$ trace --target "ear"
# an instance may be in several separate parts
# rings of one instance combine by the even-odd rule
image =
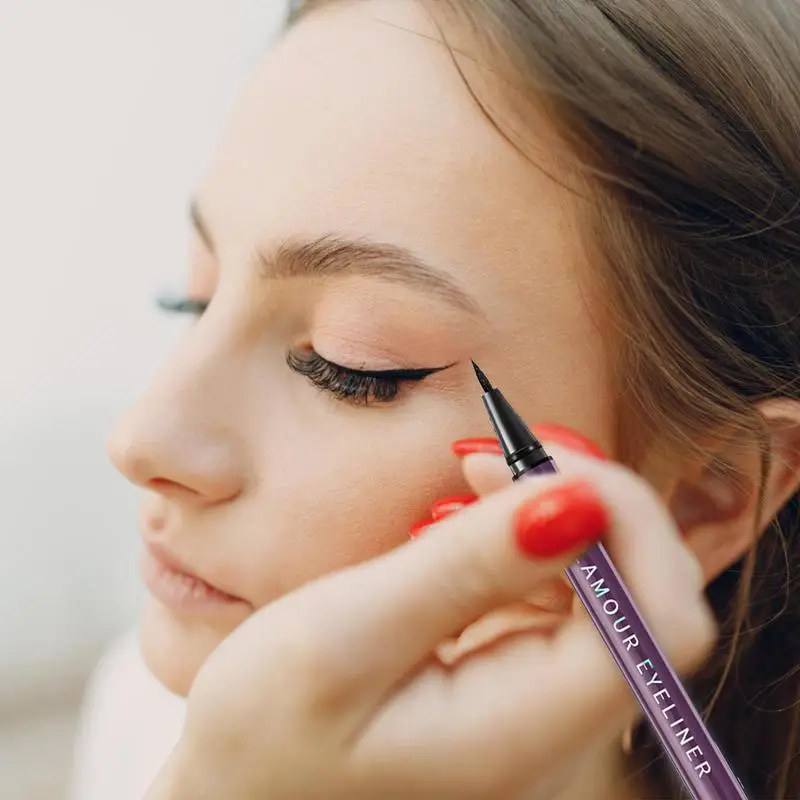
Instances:
[[[765,423],[770,455],[769,469],[763,483],[763,494],[759,503],[759,495],[762,490],[762,452],[759,442],[730,444],[711,455],[706,463],[696,464],[675,483],[666,500],[674,518],[703,569],[708,582],[742,558],[794,494],[800,490],[800,401],[780,399],[761,402],[757,408]]]

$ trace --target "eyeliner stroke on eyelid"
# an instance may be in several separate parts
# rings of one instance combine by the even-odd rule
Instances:
[[[371,403],[387,403],[396,399],[402,383],[418,383],[427,377],[455,366],[455,362],[442,366],[426,368],[377,370],[354,369],[337,364],[321,356],[312,349],[307,348],[303,353],[288,350],[285,363],[293,371],[305,377],[318,388],[331,394],[337,399],[357,405],[367,405]],[[199,318],[207,310],[210,301],[176,297],[158,297],[157,304],[161,309],[170,313],[189,314]]]

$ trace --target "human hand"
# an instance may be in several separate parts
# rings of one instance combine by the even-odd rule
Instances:
[[[462,654],[454,664],[445,664],[435,655],[441,643],[558,575],[588,546],[601,537],[666,655],[680,672],[697,666],[713,643],[715,626],[704,599],[701,572],[655,493],[629,470],[550,446],[562,474],[509,484],[503,461],[483,454],[464,458],[465,477],[482,499],[430,527],[421,538],[388,554],[309,583],[256,613],[220,646],[202,668],[190,693],[185,737],[148,798],[249,800],[306,798],[383,800],[415,798],[548,798],[559,788],[565,770],[600,738],[621,730],[636,710],[632,695],[588,618],[578,613],[553,633],[519,632]]]

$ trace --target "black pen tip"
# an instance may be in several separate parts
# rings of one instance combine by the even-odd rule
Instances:
[[[485,392],[492,391],[493,388],[490,382],[486,376],[474,361],[471,361],[472,364],[479,383]]]

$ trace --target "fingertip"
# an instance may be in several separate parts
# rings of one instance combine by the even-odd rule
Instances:
[[[426,531],[430,526],[434,524],[435,520],[429,517],[412,525],[409,529],[408,535],[410,539],[416,539]]]
[[[462,470],[467,483],[477,496],[485,495],[506,487],[512,483],[512,477],[504,459],[500,456],[484,453],[474,453],[462,458]]]
[[[514,515],[514,536],[517,547],[527,558],[558,558],[567,553],[584,550],[598,541],[609,529],[611,522],[609,513],[603,501],[591,485],[585,481],[574,481],[555,486],[527,500],[518,507]]]
[[[469,495],[441,498],[433,503],[430,514],[433,521],[438,521],[447,517],[465,508],[478,500],[477,495]]]
[[[479,454],[502,455],[502,449],[498,440],[493,438],[483,437],[474,437],[456,440],[451,446],[451,450],[457,457],[462,458],[474,454]]]
[[[554,442],[576,453],[591,457],[605,462],[610,459],[604,450],[596,442],[585,435],[567,426],[555,423],[541,423],[534,425],[533,432],[544,442]]]

